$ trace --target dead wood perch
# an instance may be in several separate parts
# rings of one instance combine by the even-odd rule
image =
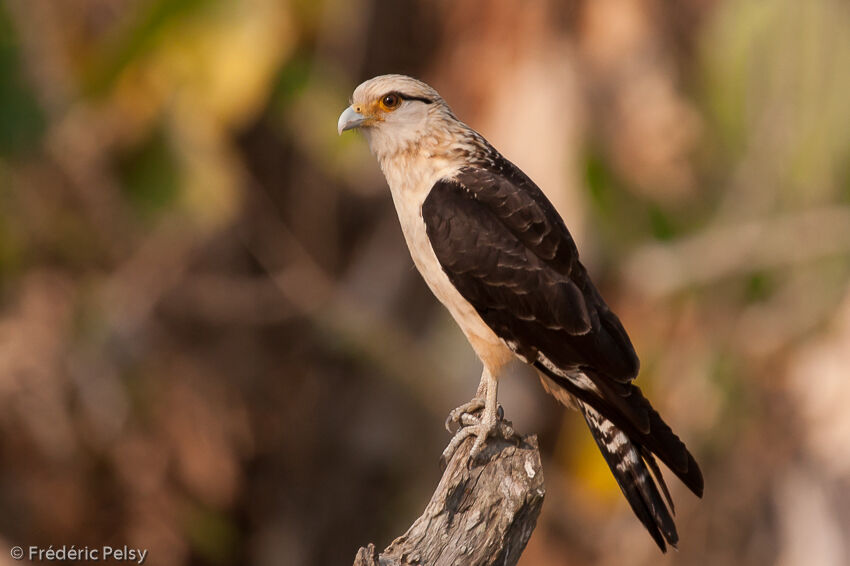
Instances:
[[[490,438],[479,457],[479,463],[470,469],[467,465],[472,439],[467,440],[455,451],[424,513],[379,556],[373,543],[359,549],[352,566],[482,566],[489,565],[512,566],[516,564],[536,524],[545,493],[540,457],[536,436],[525,436],[519,445],[499,438]]]

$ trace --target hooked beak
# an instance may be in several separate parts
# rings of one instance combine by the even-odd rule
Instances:
[[[351,106],[350,106],[344,110],[340,116],[338,122],[338,133],[341,135],[344,131],[359,127],[366,121],[366,117],[359,113]]]

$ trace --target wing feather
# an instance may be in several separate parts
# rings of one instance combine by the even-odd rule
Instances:
[[[486,323],[501,337],[525,350],[520,353],[532,361],[540,351],[561,368],[590,366],[603,378],[622,383],[629,383],[637,375],[639,362],[629,339],[618,318],[612,313],[593,285],[579,260],[575,243],[555,210],[536,185],[506,160],[499,168],[470,167],[463,169],[452,179],[444,179],[434,185],[423,205],[422,212],[430,242],[441,265],[454,286],[476,309]]]

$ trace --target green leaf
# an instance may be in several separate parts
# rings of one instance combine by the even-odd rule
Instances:
[[[84,81],[83,91],[92,96],[102,95],[109,89],[123,70],[139,57],[151,50],[163,32],[169,26],[183,19],[186,15],[195,13],[205,8],[217,0],[152,0],[147,3],[138,16],[123,33],[114,37],[100,48],[100,58],[93,63]]]
[[[173,204],[176,200],[180,190],[180,171],[179,164],[163,128],[159,127],[155,130],[147,141],[133,151],[119,159],[119,174],[123,182],[123,186],[126,196],[136,211],[144,218],[149,218]]]
[[[30,151],[37,147],[45,130],[46,124],[45,118],[22,74],[18,47],[12,25],[1,3],[0,5],[0,156],[9,156]]]

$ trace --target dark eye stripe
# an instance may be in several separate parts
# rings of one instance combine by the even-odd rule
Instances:
[[[400,98],[407,101],[418,101],[422,102],[426,104],[432,104],[434,101],[428,98],[424,97],[415,96],[409,95],[402,93],[397,93]]]

